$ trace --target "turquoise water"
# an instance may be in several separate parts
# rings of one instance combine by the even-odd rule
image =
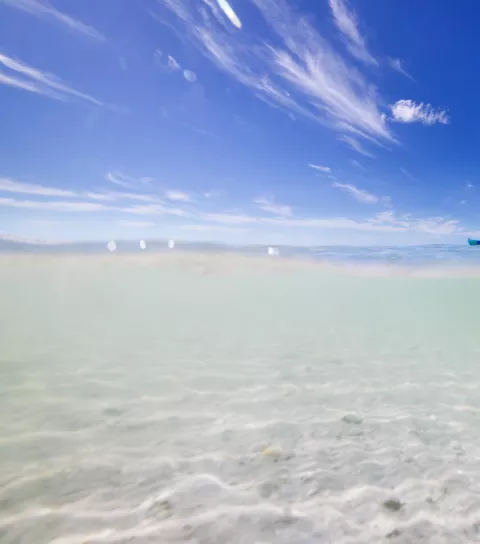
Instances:
[[[437,266],[392,268],[391,261],[356,259],[356,266],[329,266],[313,260],[288,260],[228,254],[186,253],[123,255],[118,251],[113,255],[20,255],[0,258],[0,542],[15,544],[47,542],[57,544],[149,542],[229,543],[418,542],[470,542],[480,540],[480,438],[479,365],[480,281],[471,252],[464,267]]]

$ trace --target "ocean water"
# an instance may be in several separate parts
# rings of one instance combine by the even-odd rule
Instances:
[[[102,255],[81,253],[4,255],[0,257],[0,543],[8,544],[190,543],[194,544],[457,543],[480,541],[480,273],[476,249],[429,248],[429,260],[410,249],[319,251],[286,259],[224,252],[184,252]]]
[[[282,246],[278,247],[281,257],[347,264],[367,264],[417,266],[436,265],[462,267],[473,265],[480,266],[480,247],[470,247],[467,243],[460,245],[437,244],[413,246],[373,246],[369,247],[347,246],[302,247]],[[14,241],[0,240],[0,253],[71,254],[104,254],[108,251],[106,242],[92,242],[45,245],[39,244],[20,244]],[[183,253],[216,253],[251,256],[266,256],[268,247],[263,245],[251,246],[233,246],[210,243],[176,241],[176,248]],[[153,240],[145,243],[145,249],[140,246],[140,240],[116,241],[117,254],[156,254],[169,252],[166,240]]]

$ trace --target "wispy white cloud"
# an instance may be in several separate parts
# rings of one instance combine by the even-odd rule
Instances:
[[[65,101],[72,97],[100,106],[104,105],[102,102],[91,96],[81,92],[68,85],[56,76],[47,72],[43,72],[7,55],[0,53],[0,65],[12,72],[6,73],[0,70],[0,84],[6,85],[27,91],[43,95],[53,99]]]
[[[344,36],[347,48],[353,56],[360,60],[369,64],[377,65],[378,64],[374,57],[367,50],[364,39],[361,35],[358,29],[358,21],[355,13],[349,10],[344,0],[329,0],[329,4],[334,18],[335,24]]]
[[[150,204],[146,205],[137,205],[121,208],[111,208],[113,210],[136,215],[171,215],[179,217],[189,217],[192,215],[188,212],[180,208],[173,208],[160,204]]]
[[[363,165],[356,160],[353,159],[350,161],[352,165],[356,166],[356,167],[365,171],[367,170]]]
[[[168,55],[168,58],[167,63],[169,68],[174,71],[177,71],[181,69],[181,67],[180,65],[174,57],[170,55]]]
[[[125,220],[121,220],[117,222],[119,225],[130,228],[150,228],[156,225],[155,224],[155,223],[148,221],[139,221]]]
[[[116,200],[116,198],[113,194],[105,193],[86,192],[84,195],[86,198],[94,200],[99,201],[111,202]]]
[[[156,49],[154,53],[154,63],[155,67],[165,72],[177,72],[182,69],[181,65],[171,54],[163,53],[160,49]]]
[[[135,201],[150,202],[159,202],[159,200],[156,196],[148,194],[144,194],[125,192],[107,192],[109,191],[100,193],[96,192],[88,192],[77,195],[88,198],[93,200],[106,201],[129,200]]]
[[[467,181],[466,186],[467,189],[471,189],[475,187],[475,185],[469,181]]]
[[[374,232],[418,232],[436,235],[464,234],[465,230],[458,221],[439,217],[415,218],[410,214],[397,215],[393,210],[378,213],[373,217],[362,220],[355,220],[342,217],[318,218],[290,218],[286,217],[266,218],[245,215],[215,214],[205,215],[202,220],[225,224],[247,224],[259,226],[273,226],[289,228],[365,231]]]
[[[407,231],[414,231],[437,235],[441,235],[460,234],[464,232],[464,228],[460,225],[459,221],[440,217],[415,218],[410,214],[404,214],[399,216],[392,211],[386,211],[378,214],[372,221],[376,224],[381,224],[388,223],[394,226],[397,226]]]
[[[32,244],[37,245],[53,245],[60,244],[63,242],[53,242],[45,240],[28,237],[19,236],[1,233],[0,234],[0,240],[13,242],[20,243]]]
[[[333,218],[326,218],[294,219],[272,220],[278,226],[319,229],[336,230],[350,230],[359,231],[382,232],[405,232],[408,228],[392,224],[377,222],[373,219],[369,219],[362,221],[357,221],[342,217],[335,217]]]
[[[104,42],[105,38],[101,33],[91,26],[87,25],[80,21],[60,11],[46,0],[0,0],[0,4],[4,4],[23,11],[31,15],[41,18],[49,19],[71,30],[79,33],[87,37],[100,42]]]
[[[173,201],[186,202],[190,202],[191,200],[191,196],[186,193],[181,191],[175,190],[169,190],[165,192],[165,197],[169,200]]]
[[[199,232],[205,232],[216,231],[234,233],[240,233],[247,232],[249,229],[238,227],[232,227],[220,225],[198,224],[188,224],[180,227],[183,230]]]
[[[21,182],[7,178],[0,178],[0,193],[5,192],[16,194],[26,194],[42,196],[46,196],[64,198],[84,198],[99,201],[110,202],[120,200],[125,200],[149,202],[156,202],[160,199],[152,195],[127,192],[101,192],[87,191],[85,192],[35,184]]]
[[[432,218],[420,219],[415,222],[414,227],[416,230],[430,234],[441,235],[448,235],[463,232],[464,229],[460,226],[459,220],[448,220],[442,217],[434,217]]]
[[[253,216],[239,214],[221,213],[205,213],[200,216],[201,220],[216,222],[226,224],[248,224],[259,223],[262,221],[260,219]]]
[[[409,171],[402,167],[400,170],[405,176],[411,180],[412,180],[416,179],[414,177]]]
[[[332,171],[331,167],[325,166],[312,164],[308,164],[309,167],[315,169],[324,173],[331,173]]]
[[[347,62],[318,32],[307,19],[299,15],[285,0],[250,0],[260,11],[276,39],[265,43],[265,34],[245,40],[243,33],[230,32],[218,20],[211,8],[212,1],[163,0],[159,5],[166,5],[185,25],[190,37],[204,54],[220,69],[251,89],[256,95],[267,103],[296,116],[302,116],[324,124],[342,133],[355,134],[357,138],[367,138],[375,142],[380,140],[395,141],[379,109],[379,100],[375,89],[356,68]]]
[[[110,195],[117,199],[133,200],[145,202],[157,202],[158,198],[152,195],[144,194],[132,193],[119,192],[107,193],[107,194]]]
[[[208,191],[202,194],[207,199],[214,199],[219,197],[220,195],[220,193],[218,192],[212,191]]]
[[[400,123],[413,123],[418,122],[427,125],[432,125],[437,123],[444,124],[449,124],[449,117],[446,111],[439,109],[435,110],[431,104],[417,103],[411,100],[400,100],[390,106],[393,120]]]
[[[126,188],[133,188],[131,187],[135,185],[127,180],[132,178],[128,178],[121,173],[119,172],[107,172],[105,175],[105,179],[110,182],[121,187]]]
[[[398,225],[404,227],[408,227],[409,223],[408,222],[409,217],[404,216],[403,220],[398,218],[394,211],[384,211],[376,214],[376,216],[371,220],[376,223],[388,223]]]
[[[105,179],[109,182],[124,188],[130,189],[134,188],[135,189],[141,186],[149,186],[154,179],[150,177],[145,177],[135,178],[126,175],[118,171],[108,172],[105,175]]]
[[[25,90],[31,92],[38,93],[40,92],[34,83],[11,76],[9,76],[4,73],[0,71],[0,84],[20,89]]]
[[[339,138],[339,139],[344,142],[348,145],[354,150],[363,155],[370,158],[375,158],[375,155],[370,152],[367,150],[365,148],[356,138],[349,136],[346,135]]]
[[[351,184],[346,184],[337,182],[333,182],[332,187],[338,188],[346,192],[355,199],[362,203],[371,204],[375,204],[379,202],[380,198],[377,196],[365,190],[360,189],[355,186]]]
[[[155,66],[159,68],[163,68],[164,67],[164,63],[163,59],[164,57],[163,53],[160,49],[156,49],[154,52],[153,57],[153,61]]]
[[[42,186],[43,185],[32,184],[19,182],[8,178],[0,178],[0,192],[6,192],[18,194],[29,194],[43,196],[66,197],[76,197],[77,193],[73,191],[58,188]]]
[[[188,224],[181,227],[187,230],[211,230],[218,227],[207,225],[211,223],[222,225],[219,229],[224,229],[240,231],[247,226],[254,227],[268,226],[275,227],[317,229],[349,230],[383,232],[420,232],[435,235],[464,234],[465,230],[458,221],[441,217],[414,218],[409,214],[397,215],[392,211],[381,212],[371,218],[358,221],[342,217],[324,218],[315,217],[311,218],[274,217],[270,218],[226,213],[205,214],[199,213],[190,216],[182,210],[166,208],[158,205],[140,206],[125,208],[108,207],[98,203],[49,201],[45,202],[28,201],[0,198],[0,207],[13,207],[34,210],[42,210],[58,212],[117,212],[142,215],[162,215],[169,214],[178,215],[205,222],[201,224]],[[152,226],[150,221],[130,221],[126,220],[121,223],[129,227],[146,228]]]
[[[109,213],[145,216],[159,216],[170,215],[187,219],[193,222],[180,227],[189,230],[214,230],[216,225],[221,225],[218,229],[237,231],[244,229],[268,227],[316,229],[350,230],[380,232],[415,232],[441,236],[457,234],[465,235],[466,231],[457,220],[440,217],[415,218],[410,214],[397,215],[393,210],[384,211],[364,220],[355,220],[343,217],[300,217],[282,216],[268,217],[229,212],[207,213],[197,210],[188,211],[178,208],[172,208],[159,204],[138,205],[123,207],[106,205],[98,202],[72,201],[51,201],[18,200],[11,198],[0,198],[0,207],[18,208],[28,210],[68,213]],[[346,190],[356,198],[366,203],[386,200],[344,183],[340,188]],[[143,228],[153,226],[152,221],[136,220],[120,220],[123,226]]]
[[[18,200],[10,198],[0,198],[0,206],[4,207],[8,207],[54,211],[65,212],[95,212],[107,210],[109,208],[100,203],[84,202],[56,201],[42,201],[22,200]]]
[[[204,216],[203,220],[227,224],[244,224],[273,226],[291,228],[324,229],[343,230],[376,231],[384,232],[401,231],[407,230],[407,226],[398,225],[378,220],[375,218],[363,221],[357,221],[343,217],[325,218],[260,218],[253,216],[242,216],[226,214],[212,214]]]
[[[21,200],[10,198],[0,198],[0,207],[8,207],[51,211],[64,212],[115,212],[136,215],[171,215],[179,217],[191,217],[190,213],[179,208],[175,208],[159,204],[132,205],[124,207],[109,205],[99,202],[75,201],[49,201]]]
[[[288,217],[292,215],[292,208],[289,206],[276,203],[273,199],[265,197],[256,197],[253,201],[260,209],[266,212],[276,215]]]
[[[400,59],[393,58],[389,57],[388,60],[389,63],[392,68],[413,81],[413,77],[404,69],[403,65],[403,61]]]

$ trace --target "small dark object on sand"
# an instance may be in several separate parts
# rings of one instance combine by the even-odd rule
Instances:
[[[399,500],[395,499],[389,499],[385,501],[384,500],[383,506],[387,509],[395,512],[400,510],[403,506],[403,505]]]
[[[346,414],[342,419],[344,422],[352,424],[357,424],[357,425],[362,423],[362,419],[358,416],[354,414]]]

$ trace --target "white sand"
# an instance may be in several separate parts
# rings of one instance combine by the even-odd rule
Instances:
[[[281,259],[171,253],[159,255],[72,257],[26,256],[2,257],[0,264],[0,536],[1,544],[74,543],[280,543],[471,542],[479,539],[480,486],[479,373],[480,341],[476,330],[480,321],[478,280],[338,275],[336,269]],[[399,501],[399,511],[384,506],[389,499]]]

